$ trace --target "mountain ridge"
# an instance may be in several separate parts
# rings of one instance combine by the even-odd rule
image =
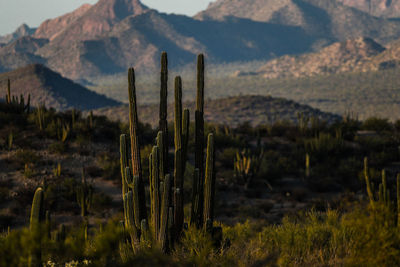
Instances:
[[[27,99],[29,93],[31,97],[31,106],[37,106],[44,103],[48,107],[52,107],[58,110],[65,110],[71,108],[76,108],[84,110],[93,109],[108,106],[115,106],[119,104],[119,102],[93,92],[78,84],[61,76],[61,75],[40,64],[34,64],[14,70],[10,72],[0,73],[0,88],[3,88],[3,95],[6,95],[7,79],[10,79],[11,83],[11,90],[12,94],[17,96],[22,95]]]

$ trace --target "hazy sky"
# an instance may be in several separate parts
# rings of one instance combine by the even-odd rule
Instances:
[[[2,35],[13,32],[17,27],[24,23],[31,27],[37,27],[42,22],[47,19],[56,17],[73,10],[85,3],[95,4],[98,0],[0,0],[0,35]],[[213,0],[141,0],[145,5],[163,12],[181,14],[185,14],[191,16],[207,7],[207,5]]]

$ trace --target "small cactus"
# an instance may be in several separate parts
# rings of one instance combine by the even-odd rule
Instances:
[[[92,186],[87,184],[85,176],[84,169],[82,169],[82,183],[77,189],[76,193],[78,205],[81,207],[81,215],[83,218],[86,217],[87,213],[90,208],[92,202],[92,198],[93,190]]]

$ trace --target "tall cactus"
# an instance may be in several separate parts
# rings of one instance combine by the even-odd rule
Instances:
[[[159,148],[162,149],[161,154],[162,152],[161,158],[165,160],[164,171],[163,176],[168,173],[168,128],[167,113],[168,103],[167,99],[168,95],[168,60],[167,53],[163,51],[161,58],[161,78],[160,99],[159,122],[159,129],[163,134],[163,142],[164,146]]]
[[[129,95],[129,111],[130,133],[131,149],[132,171],[133,177],[138,177],[139,209],[139,215],[140,221],[147,218],[147,213],[146,209],[145,196],[144,183],[142,177],[142,173],[140,152],[138,132],[138,121],[137,106],[136,97],[135,74],[134,69],[130,68],[128,73]]]
[[[176,236],[179,236],[183,226],[184,221],[183,192],[183,168],[182,133],[182,82],[179,76],[175,78],[175,137],[175,147],[174,170],[174,208],[174,217]]]
[[[197,95],[196,100],[195,123],[195,168],[199,170],[199,178],[197,187],[198,191],[199,199],[203,200],[204,174],[204,112],[204,54],[199,54],[197,61]],[[198,227],[202,227],[203,202],[201,200],[197,208],[194,212],[194,216],[198,219],[195,220]]]

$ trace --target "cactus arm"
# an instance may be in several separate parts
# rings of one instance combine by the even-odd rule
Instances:
[[[126,139],[127,141],[127,136],[124,134],[123,133],[120,137],[120,165],[121,169],[122,185],[122,196],[124,197],[128,190],[128,188],[125,177],[125,169],[127,166],[128,159],[127,148],[127,144]]]
[[[190,113],[189,109],[185,109],[183,113],[182,132],[182,163],[183,167],[182,174],[183,176],[185,174],[187,158],[188,148],[189,135],[190,117]]]

